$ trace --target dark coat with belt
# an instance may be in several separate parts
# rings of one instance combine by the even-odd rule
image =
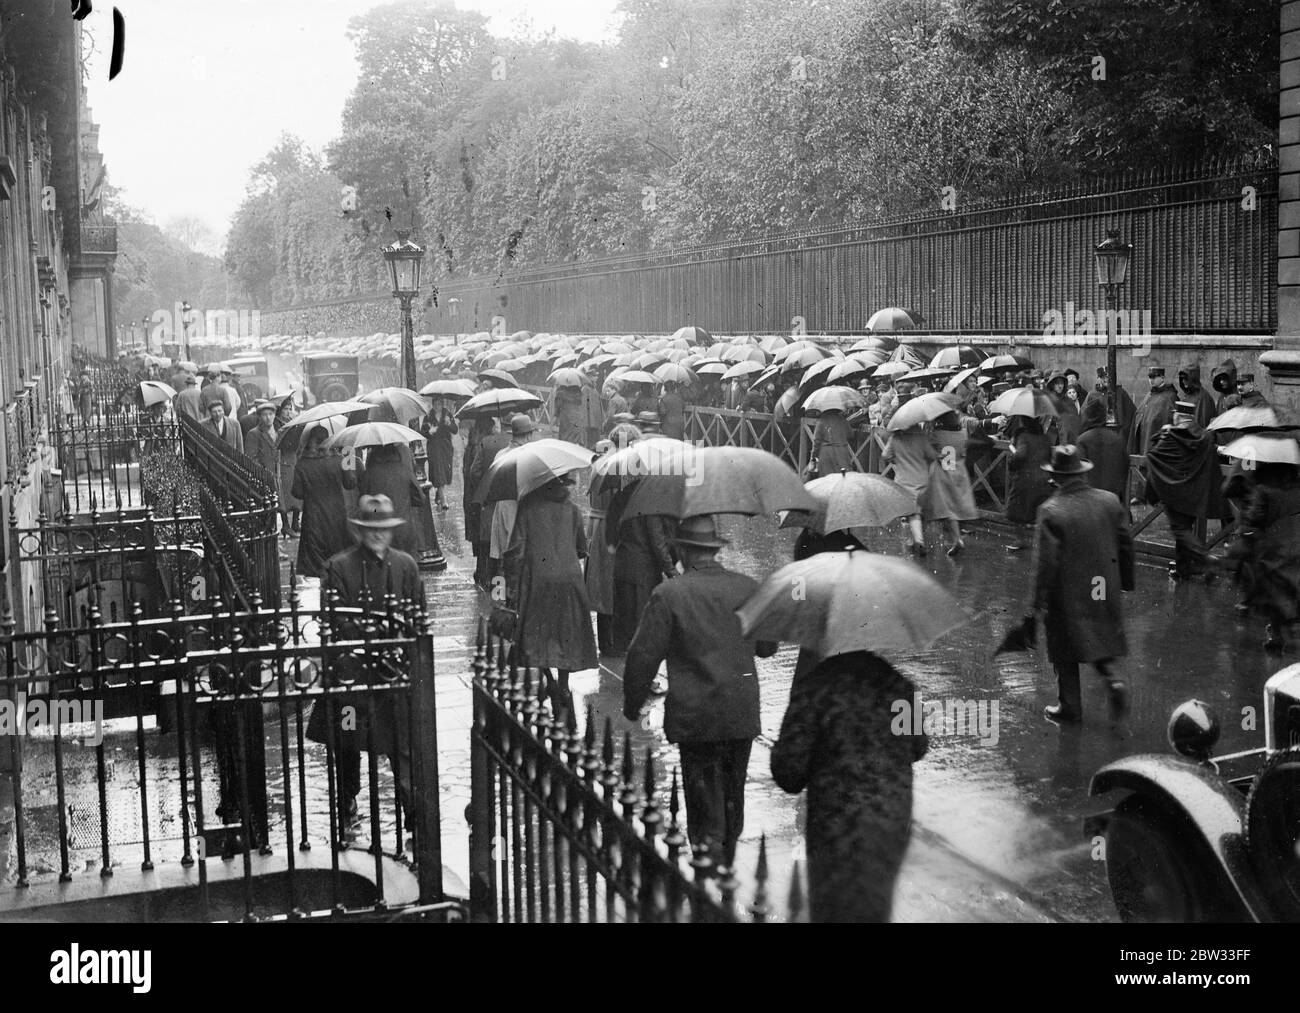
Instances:
[[[736,610],[757,591],[758,583],[745,575],[726,570],[715,559],[701,560],[680,576],[655,587],[629,648],[624,671],[624,714],[633,720],[650,696],[652,683],[661,662],[667,660],[668,690],[665,705],[665,734],[670,742],[705,742],[752,738],[760,733],[758,685],[754,657],[775,654],[776,644],[743,638]]]
[[[322,583],[322,608],[328,608],[330,591],[338,595],[335,606],[386,611],[386,596],[391,593],[399,604],[424,602],[424,591],[415,558],[391,548],[382,559],[359,543],[329,558]],[[373,692],[357,692],[336,697],[334,747],[361,750],[370,750],[369,731],[373,712],[374,753],[392,754],[400,738],[404,742],[408,714],[405,688],[397,690],[383,689]],[[377,651],[369,654],[364,664],[348,653],[326,651],[326,685],[337,685],[342,681],[354,681],[360,685],[383,686],[398,671],[371,667],[388,664]],[[314,741],[327,742],[326,707],[319,703],[315,705],[305,734]],[[364,639],[355,618],[339,614],[333,639]],[[356,709],[350,715],[342,709],[348,705]]]
[[[259,427],[255,427],[245,435],[245,454],[274,475],[278,470],[278,452],[276,448],[276,442],[279,434],[273,427],[269,432],[265,432]]]
[[[913,724],[895,729],[894,710],[898,700],[914,705],[915,685],[884,660],[865,651],[827,658],[810,671],[796,675],[778,739],[771,753],[771,772],[776,783],[787,792],[807,791],[807,822],[806,827],[810,920],[816,922],[888,922],[895,880],[909,842],[912,804],[912,763],[926,753],[926,736],[913,734]]]
[[[517,645],[530,665],[572,671],[597,668],[598,664],[582,562],[588,552],[583,514],[568,498],[567,486],[553,490],[545,487],[525,497],[520,504],[504,559],[505,576],[510,596],[518,604],[519,618]]]
[[[1118,431],[1106,426],[1106,404],[1104,394],[1093,394],[1086,400],[1082,415],[1082,428],[1076,443],[1084,457],[1095,466],[1086,476],[1091,486],[1113,493],[1127,509],[1127,489],[1130,460],[1125,441]]]
[[[1089,663],[1127,655],[1120,591],[1134,588],[1134,555],[1126,513],[1113,493],[1091,487],[1084,476],[1060,478],[1060,487],[1039,509],[1034,552],[1035,608],[1046,611],[1044,623],[1049,659],[1054,663]]]
[[[634,486],[615,496],[610,508],[606,528],[607,539],[612,528],[616,530],[618,541],[613,563],[613,589],[614,593],[612,635],[615,649],[625,649],[634,634],[653,590],[665,576],[676,576],[675,559],[668,540],[669,532],[664,518],[657,516],[642,516],[633,518],[624,523],[619,522],[622,506]]]
[[[323,577],[327,560],[347,547],[351,540],[347,522],[347,512],[343,488],[342,460],[338,453],[316,449],[300,453],[290,487],[292,495],[302,502],[302,513],[297,561],[298,573],[310,577]]]

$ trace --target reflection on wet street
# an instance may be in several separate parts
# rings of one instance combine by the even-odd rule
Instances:
[[[1104,688],[1084,670],[1085,724],[1062,730],[1042,717],[1043,706],[1055,700],[1055,682],[1045,657],[1029,654],[991,655],[1002,634],[1020,619],[1029,598],[1030,553],[1008,553],[1009,530],[973,524],[965,553],[953,560],[935,550],[923,562],[974,617],[931,650],[890,658],[918,685],[924,699],[974,701],[991,722],[960,735],[932,736],[929,754],[916,766],[913,840],[897,886],[896,920],[1091,921],[1116,919],[1101,863],[1093,860],[1081,820],[1100,806],[1086,794],[1090,774],[1109,760],[1140,751],[1166,752],[1165,725],[1172,708],[1192,696],[1211,703],[1224,725],[1220,753],[1258,746],[1264,733],[1242,717],[1260,706],[1263,681],[1285,663],[1264,655],[1258,625],[1235,617],[1231,587],[1171,584],[1163,564],[1139,563],[1137,591],[1124,595],[1130,655],[1123,665],[1132,690],[1132,715],[1122,730],[1106,720]],[[459,488],[448,491],[453,509],[435,516],[449,571],[425,576],[435,624],[444,861],[462,881],[468,878],[466,807],[469,801],[470,666],[475,625],[484,606],[470,579],[473,560],[463,542]],[[760,834],[767,837],[772,870],[771,895],[783,904],[792,860],[802,855],[803,801],[776,788],[769,770],[770,745],[778,737],[797,649],[785,645],[774,658],[759,661],[763,732],[750,763],[745,831],[736,863],[743,901],[749,902]],[[57,822],[48,742],[28,742],[29,861],[41,874],[58,874]],[[112,733],[109,742],[115,863],[138,862],[139,816],[132,724]],[[789,560],[795,532],[778,528],[773,518],[727,518],[721,528],[732,543],[721,553],[722,564],[760,578]],[[154,861],[179,855],[179,797],[172,737],[151,731],[150,806],[155,813]],[[94,867],[99,855],[92,750],[69,747],[76,871]],[[600,669],[573,675],[576,703],[623,734],[621,660],[607,659]],[[309,832],[314,841],[328,838],[323,746],[307,743]],[[285,848],[278,719],[268,708],[267,747],[273,849]],[[661,736],[661,708],[642,726],[631,728],[638,757],[653,749],[664,799],[677,755]],[[383,848],[396,850],[391,773],[382,758],[377,766],[384,810]],[[901,531],[874,531],[872,550],[900,554]],[[204,782],[207,806],[214,805],[216,771],[208,767]],[[314,606],[317,590],[310,582],[301,588],[304,608]],[[368,818],[356,846],[367,846]],[[15,877],[11,854],[2,874]]]

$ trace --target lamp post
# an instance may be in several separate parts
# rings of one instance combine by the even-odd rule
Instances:
[[[400,371],[402,385],[412,390],[416,389],[416,377],[412,315],[411,311],[412,301],[419,293],[421,268],[424,252],[423,248],[410,241],[410,231],[399,229],[397,233],[397,241],[383,249],[384,258],[388,264],[393,285],[393,295],[399,299],[402,318],[402,337],[400,349]]]
[[[181,305],[182,341],[181,349],[183,353],[183,358],[187,361],[191,359],[188,336],[189,316],[192,308],[188,301],[183,301]]]
[[[141,345],[148,351],[152,351],[149,340],[149,326],[151,319],[149,316],[141,318],[142,332],[143,335]],[[160,345],[159,352],[160,354],[163,350]]]
[[[1108,230],[1106,239],[1095,247],[1095,260],[1097,283],[1105,289],[1107,312],[1107,425],[1112,428],[1118,428],[1117,409],[1117,395],[1118,389],[1116,337],[1118,296],[1117,288],[1125,283],[1133,245],[1121,241],[1117,230]]]

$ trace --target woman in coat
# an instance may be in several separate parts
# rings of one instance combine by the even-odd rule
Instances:
[[[614,567],[616,547],[606,539],[606,518],[610,503],[616,490],[611,483],[607,490],[593,496],[589,490],[590,506],[588,517],[587,539],[589,550],[585,568],[585,585],[590,605],[597,614],[597,646],[602,653],[608,653],[613,648],[612,625],[614,609]],[[614,442],[602,439],[596,445],[596,452],[602,456],[615,451]]]
[[[545,670],[558,669],[549,691],[555,704],[572,707],[568,678],[570,671],[596,668],[598,663],[581,560],[588,554],[582,513],[569,497],[573,479],[566,474],[521,499],[504,564],[508,599],[516,605],[520,617],[514,645],[528,664]]]
[[[1129,511],[1127,488],[1130,462],[1124,437],[1117,430],[1106,426],[1107,407],[1105,393],[1093,392],[1084,400],[1081,415],[1081,427],[1076,443],[1079,450],[1094,466],[1089,475],[1090,484],[1094,487],[1106,490],[1117,496],[1127,515]]]
[[[1258,463],[1254,470],[1255,481],[1248,508],[1242,518],[1243,534],[1229,556],[1239,564],[1239,579],[1245,589],[1244,604],[1267,621],[1264,647],[1270,651],[1281,651],[1285,645],[1283,635],[1285,624],[1296,619],[1300,613],[1297,602],[1300,591],[1300,476],[1294,466],[1284,464]]]
[[[829,657],[795,678],[779,737],[771,753],[772,777],[781,788],[793,794],[807,789],[806,835],[810,915],[812,922],[886,922],[890,918],[894,884],[910,838],[912,799],[912,763],[925,755],[927,738],[893,730],[892,702],[899,700],[914,701],[915,688],[912,682],[877,655],[862,651]]]
[[[307,577],[323,577],[328,559],[352,545],[352,541],[347,525],[347,512],[343,487],[342,457],[338,452],[326,450],[321,446],[330,433],[325,426],[315,425],[303,436],[303,447],[296,464],[291,486],[291,495],[302,503],[301,535],[297,558],[298,573]]]
[[[1024,527],[1035,523],[1038,507],[1051,495],[1052,489],[1046,473],[1041,466],[1049,461],[1051,454],[1051,444],[1037,419],[1015,415],[1008,426],[1006,434],[1011,444],[1008,461],[1008,487],[1006,505],[1006,517],[1010,521],[1023,527],[1015,545],[1009,547],[1010,551],[1018,551],[1029,547],[1028,534]]]
[[[444,403],[438,405],[426,416],[421,426],[421,432],[426,436],[429,473],[429,477],[435,492],[435,504],[439,510],[448,510],[444,490],[453,480],[454,454],[453,438],[459,431],[458,424]]]
[[[432,526],[427,497],[415,476],[414,460],[408,445],[393,444],[371,448],[357,482],[359,495],[386,495],[392,502],[395,513],[407,522],[396,529],[392,547],[411,554],[423,564],[430,562],[430,554],[442,558],[435,531],[430,535]]]
[[[891,433],[882,457],[882,462],[894,466],[893,480],[916,497],[920,511],[908,518],[910,533],[909,549],[916,555],[925,555],[926,549],[923,520],[929,516],[929,490],[932,466],[938,459],[933,439],[923,426],[916,426]]]
[[[554,398],[555,420],[559,439],[582,445],[585,437],[585,411],[582,392],[580,387],[561,386],[556,388]]]
[[[979,516],[966,463],[966,450],[970,430],[979,426],[977,419],[952,411],[938,418],[934,426],[933,437],[938,457],[931,469],[930,500],[932,518],[946,522],[952,540],[946,554],[952,558],[965,548],[959,522],[976,520]]]
[[[295,535],[299,534],[302,508],[302,502],[293,495],[293,479],[299,451],[284,449],[282,440],[277,442],[280,444],[277,471],[281,513],[284,530]],[[292,397],[288,397],[279,405],[274,424],[277,431],[283,433],[284,429],[297,414],[296,403]]]
[[[821,414],[814,431],[811,457],[815,463],[816,477],[825,477],[845,470],[860,471],[849,444],[850,428],[842,412],[831,408]]]

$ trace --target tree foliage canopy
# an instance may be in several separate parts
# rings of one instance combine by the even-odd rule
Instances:
[[[617,41],[599,46],[545,36],[494,38],[481,14],[448,5],[399,0],[356,18],[349,27],[361,70],[335,142],[318,155],[287,135],[254,170],[229,237],[225,265],[243,291],[260,306],[371,292],[383,286],[378,247],[406,226],[428,247],[433,278],[697,243],[776,229],[831,225],[937,205],[949,186],[961,202],[992,198],[1100,173],[1263,151],[1272,141],[1277,67],[1276,13],[1268,0],[625,0]],[[343,187],[355,187],[358,210],[344,216],[340,202]]]

